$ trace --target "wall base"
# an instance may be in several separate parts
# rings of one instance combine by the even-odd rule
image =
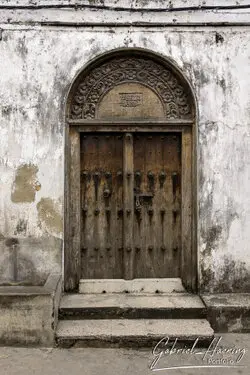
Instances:
[[[216,294],[202,295],[201,297],[207,308],[207,317],[212,327],[216,332],[250,333],[250,293],[232,293],[230,294]]]

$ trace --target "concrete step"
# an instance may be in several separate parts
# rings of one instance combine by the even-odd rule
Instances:
[[[180,278],[159,278],[153,279],[136,279],[132,280],[116,279],[81,279],[79,285],[79,293],[88,293],[92,294],[97,293],[147,293],[164,293],[181,292],[185,292],[182,282]]]
[[[117,294],[113,294],[67,294],[62,297],[59,308],[59,318],[62,319],[115,319],[119,318],[134,319],[193,319],[206,318],[206,309],[204,304],[200,298],[196,295],[185,293],[157,294]]]
[[[175,319],[162,320],[148,319],[140,319],[136,320],[128,319],[101,319],[99,320],[71,320],[59,321],[56,334],[56,338],[58,346],[67,347],[74,346],[79,347],[84,346],[109,347],[118,345],[120,347],[145,347],[154,345],[166,336],[172,339],[178,339],[178,342],[189,342],[199,338],[199,344],[201,345],[212,339],[214,333],[208,321],[204,319],[175,320]]]

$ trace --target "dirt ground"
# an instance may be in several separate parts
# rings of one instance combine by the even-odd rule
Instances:
[[[192,351],[192,345],[180,345],[177,347],[164,341],[155,348],[149,349],[140,349],[136,350],[130,349],[98,348],[72,348],[68,349],[52,348],[34,348],[0,347],[0,375],[100,375],[110,375],[114,374],[121,375],[127,374],[140,375],[150,374],[155,372],[163,374],[184,375],[207,374],[222,375],[250,374],[250,334],[224,334],[222,335],[217,335],[214,342],[202,349],[194,346]],[[177,348],[181,350],[176,354]],[[212,367],[214,366],[224,366],[222,367]]]

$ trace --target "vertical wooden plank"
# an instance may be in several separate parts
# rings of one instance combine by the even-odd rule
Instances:
[[[182,134],[182,279],[185,286],[187,290],[192,291],[192,279],[194,276],[194,271],[195,266],[192,254],[192,133],[190,128],[186,128]]]
[[[134,190],[133,192],[134,185],[133,150],[133,136],[129,133],[124,134],[123,151],[123,170],[124,178],[123,176],[124,211],[123,232],[124,254],[124,279],[133,279],[134,269],[134,245],[133,236],[134,214]]]
[[[65,279],[64,283],[65,287],[65,291],[73,291],[77,289],[80,277],[80,246],[81,226],[80,203],[80,136],[77,130],[70,128],[67,134],[67,139],[66,150],[68,150],[68,159],[66,163],[66,172],[67,176],[66,183],[66,191],[65,193],[66,197],[65,201],[66,205],[66,212],[64,224],[65,238],[64,266],[65,274],[64,273]]]
[[[123,146],[123,137],[121,134],[117,134],[114,139],[113,159],[113,178],[112,183],[113,185],[112,189],[113,193],[111,203],[111,222],[110,237],[112,242],[113,250],[114,261],[113,273],[113,277],[118,278],[123,278],[123,253],[122,249],[123,245],[123,215],[121,215],[121,211],[123,207]]]
[[[145,252],[147,260],[148,268],[148,277],[155,277],[159,276],[157,266],[158,260],[157,260],[156,233],[155,231],[156,225],[155,219],[156,215],[155,208],[155,204],[157,199],[155,199],[157,187],[157,179],[155,167],[156,167],[156,158],[157,152],[155,147],[157,142],[155,137],[149,134],[145,139],[145,156],[144,163],[146,192],[154,195],[153,199],[145,205],[145,213],[144,217],[146,225],[145,228],[146,245]],[[152,178],[149,178],[150,174],[152,174]]]
[[[142,199],[139,199],[135,208],[134,230],[135,252],[134,278],[144,278],[148,273],[148,269],[150,266],[147,255],[147,240],[146,236],[147,232],[146,212],[146,208]],[[146,191],[145,163],[146,155],[145,140],[145,136],[137,133],[134,137],[134,167],[135,177],[134,186],[136,194],[140,194]]]
[[[181,147],[181,138],[176,134],[174,135],[168,135],[168,161],[169,167],[168,172],[170,183],[169,197],[171,198],[169,209],[169,215],[171,230],[171,248],[170,255],[171,263],[175,270],[172,274],[172,277],[180,277],[181,247],[182,249],[181,242],[181,155],[180,151]]]
[[[176,161],[175,148],[171,142],[172,136],[171,134],[166,134],[161,141],[162,145],[163,164],[161,170],[165,175],[164,179],[162,179],[162,188],[160,189],[162,192],[162,202],[161,207],[162,213],[160,213],[161,219],[161,226],[163,234],[162,237],[163,238],[162,245],[165,248],[162,250],[163,256],[163,264],[165,271],[162,275],[166,277],[176,277],[180,276],[176,272],[176,264],[173,257],[173,240],[174,232],[172,222],[172,213],[174,197],[173,195],[172,180],[172,173],[177,170]],[[178,227],[174,229],[178,232]]]

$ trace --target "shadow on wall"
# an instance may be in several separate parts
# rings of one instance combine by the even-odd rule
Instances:
[[[2,236],[0,240],[0,285],[27,285],[40,286],[44,285],[49,273],[53,271],[60,272],[61,266],[61,258],[62,240],[52,236],[44,237],[37,239],[30,238],[30,237],[22,239],[14,238],[5,238]],[[39,263],[39,268],[35,265]],[[42,264],[41,263],[41,258],[43,259]]]
[[[42,285],[46,279],[42,280],[36,276],[35,268],[33,262],[26,256],[20,254],[20,244],[18,238],[9,238],[4,241],[5,249],[5,260],[1,263],[0,270],[0,285]]]

